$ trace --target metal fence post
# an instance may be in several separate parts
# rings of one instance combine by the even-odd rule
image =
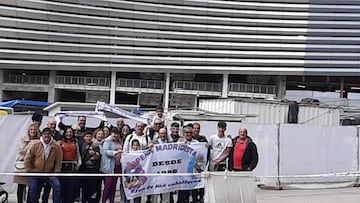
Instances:
[[[277,171],[277,181],[276,186],[277,184],[277,189],[282,190],[282,188],[280,178],[280,165],[281,155],[280,157],[281,153],[280,140],[280,125],[282,124],[278,123],[277,125],[278,129],[277,133],[278,147],[277,168],[278,166]]]
[[[357,164],[356,169],[357,167],[357,172],[359,172],[360,168],[359,169],[360,160],[360,156],[359,152],[360,153],[359,149],[360,145],[359,136],[359,126],[356,126],[356,134],[357,150]],[[354,187],[360,187],[359,176],[357,176],[355,182]]]

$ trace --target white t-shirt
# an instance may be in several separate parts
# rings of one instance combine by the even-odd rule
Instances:
[[[220,137],[216,134],[210,136],[208,143],[211,147],[210,154],[210,161],[214,161],[218,159],[224,155],[228,147],[233,147],[232,140],[226,136]]]
[[[148,145],[151,141],[149,136],[144,135],[138,136],[134,131],[133,133],[127,136],[124,143],[123,150],[128,153],[129,152],[131,151],[131,144],[132,140],[136,139],[139,140],[140,146],[140,150],[145,150]]]

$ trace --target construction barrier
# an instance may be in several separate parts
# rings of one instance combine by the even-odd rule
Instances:
[[[233,202],[241,203],[256,203],[255,184],[253,174],[250,172],[209,172],[204,174],[208,177],[207,178],[205,190],[205,202],[210,203],[235,203]]]

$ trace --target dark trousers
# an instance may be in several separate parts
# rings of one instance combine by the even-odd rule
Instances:
[[[62,202],[67,203],[73,203],[76,197],[76,188],[78,188],[78,179],[73,177],[62,177],[58,180],[60,180],[61,188],[61,196]]]
[[[177,203],[189,203],[190,190],[179,190],[178,193],[178,198]]]
[[[23,203],[25,199],[26,201],[26,203],[30,203],[30,198],[29,200],[30,196],[27,194],[26,190],[27,186],[23,184],[18,184],[17,191],[17,202],[19,203]],[[28,191],[29,193],[29,190]]]
[[[138,198],[134,198],[133,201],[135,203],[141,203],[141,197],[136,197]],[[129,201],[125,196],[124,201],[124,203],[130,203],[130,199]]]
[[[101,188],[102,178],[96,177],[84,177],[80,179],[81,194],[82,198],[82,203],[98,203],[100,202],[101,194]],[[95,171],[87,171],[87,173],[98,173]],[[83,173],[86,171],[82,171]]]
[[[97,191],[97,180],[94,178],[83,178],[79,181],[81,182],[82,199],[82,203],[93,203],[97,202],[98,203],[100,201],[96,201]]]
[[[198,203],[203,202],[204,198],[204,194],[205,192],[204,188],[201,188],[197,189],[191,190],[193,203]]]
[[[102,184],[104,180],[104,178],[102,177],[100,177],[96,179],[96,195],[95,200],[96,202],[100,202],[101,198],[102,190]]]
[[[47,182],[45,182],[42,188],[43,188],[43,193],[41,197],[42,203],[48,203],[49,196],[51,191],[51,185]],[[40,197],[41,190],[40,188],[39,195]],[[30,195],[30,192],[29,193]]]
[[[174,196],[173,198],[174,192],[170,192],[170,203],[174,203]]]
[[[26,187],[28,186],[22,184],[18,184],[17,193],[17,202],[19,203],[23,203],[25,199],[25,201],[26,203],[30,203],[30,189]],[[39,197],[41,193],[41,191],[43,188],[43,194],[41,198],[41,203],[47,203],[48,201],[49,196],[51,189],[51,187],[46,181],[42,188],[39,191]]]
[[[226,169],[226,164],[219,164],[219,165],[216,170],[217,171],[225,171]]]

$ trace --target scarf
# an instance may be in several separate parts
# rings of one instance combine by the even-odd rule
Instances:
[[[100,110],[114,113],[115,114],[128,118],[138,121],[140,121],[144,123],[148,123],[148,119],[142,117],[137,114],[130,112],[114,106],[109,105],[104,102],[97,101],[96,106],[96,110],[94,111]]]
[[[104,112],[86,111],[62,111],[57,113],[56,114],[56,118],[61,119],[59,118],[70,117],[75,117],[82,116],[96,118],[102,120],[107,121],[107,119],[104,113]]]
[[[42,136],[41,138],[40,136],[40,140],[43,146],[44,150],[44,160],[46,160],[48,158],[51,148],[52,137],[51,140],[47,145],[44,141]]]

